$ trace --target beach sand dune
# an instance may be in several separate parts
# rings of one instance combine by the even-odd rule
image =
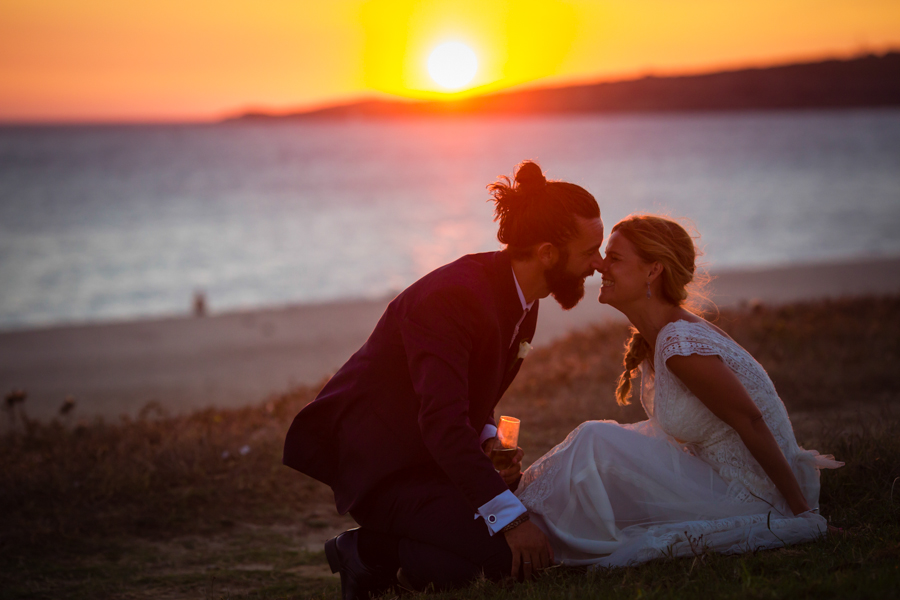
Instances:
[[[77,401],[70,419],[102,417],[112,419],[124,414],[134,417],[150,402],[159,410],[176,413],[207,407],[235,407],[257,402],[298,385],[317,385],[333,372],[363,344],[390,299],[296,306],[199,317],[188,317],[0,332],[0,393],[23,388],[29,395],[22,407],[30,417],[46,419],[56,415],[68,395]],[[715,277],[707,292],[711,300],[721,307],[753,302],[778,304],[798,300],[900,293],[900,258],[713,273]],[[542,345],[592,323],[621,317],[617,312],[594,302],[600,278],[588,279],[586,299],[572,311],[564,312],[551,300],[542,303],[535,344]]]

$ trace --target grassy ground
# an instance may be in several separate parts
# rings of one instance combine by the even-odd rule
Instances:
[[[0,598],[339,598],[339,581],[328,572],[321,542],[354,523],[335,514],[329,489],[280,465],[282,439],[293,415],[315,395],[315,389],[300,389],[249,408],[170,417],[151,405],[143,418],[112,423],[40,424],[23,419],[28,401],[7,411],[0,446]],[[834,454],[848,465],[823,474],[822,513],[846,533],[803,546],[732,557],[704,554],[691,559],[661,560],[641,567],[591,572],[556,567],[531,584],[477,582],[468,589],[432,598],[566,598],[809,597],[900,597],[900,427],[896,420],[900,403],[900,297],[723,311],[717,322],[759,359],[769,372],[789,409],[801,444]],[[518,378],[499,406],[499,412],[522,418],[526,464],[563,439],[574,426],[587,419],[641,420],[640,406],[617,407],[612,397],[627,327],[613,324],[589,329],[530,354]]]

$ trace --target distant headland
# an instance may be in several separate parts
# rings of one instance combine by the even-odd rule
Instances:
[[[648,76],[639,79],[552,88],[509,91],[448,101],[419,101],[366,100],[309,111],[281,113],[248,112],[226,121],[263,121],[422,117],[475,115],[510,116],[599,113],[819,109],[835,109],[900,106],[900,52],[889,52],[882,55],[870,55],[844,60],[837,59],[760,68],[753,68],[696,75],[664,77]]]

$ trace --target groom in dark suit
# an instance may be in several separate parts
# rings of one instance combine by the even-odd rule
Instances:
[[[521,573],[526,577],[552,563],[552,551],[544,534],[528,520],[528,512],[513,494],[520,475],[521,449],[513,466],[498,473],[487,456],[497,434],[493,414],[496,404],[517,373],[536,326],[539,299],[552,294],[565,309],[573,307],[584,295],[584,279],[599,268],[603,228],[597,203],[587,191],[575,184],[546,180],[537,164],[527,161],[518,167],[514,182],[504,177],[489,186],[494,200],[503,251],[465,256],[426,275],[393,299],[367,341],[331,379],[315,399],[297,415],[287,435],[283,463],[331,486],[339,513],[349,512],[361,526],[326,542],[325,551],[333,572],[340,572],[344,599],[367,598],[390,587],[399,571],[402,584],[416,588],[462,586],[482,573],[493,579]]]

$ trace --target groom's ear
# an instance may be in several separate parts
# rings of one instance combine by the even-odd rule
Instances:
[[[546,242],[539,245],[536,251],[536,256],[546,270],[547,269],[554,267],[559,258],[559,251],[552,243]]]

